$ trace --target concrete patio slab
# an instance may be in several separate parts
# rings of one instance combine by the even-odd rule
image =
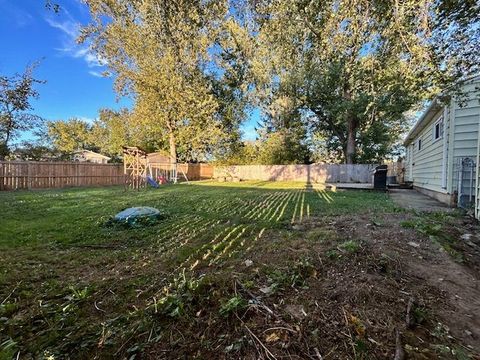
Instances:
[[[347,189],[368,190],[373,190],[373,184],[369,183],[329,183],[325,185],[329,186],[332,190],[339,189]]]
[[[452,211],[453,209],[442,203],[437,200],[427,196],[413,189],[389,189],[389,194],[392,200],[399,206],[407,209],[411,209],[419,211],[431,212],[442,211]]]

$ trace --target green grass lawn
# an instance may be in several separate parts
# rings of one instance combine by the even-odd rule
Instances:
[[[169,318],[186,319],[198,295],[200,284],[208,283],[210,291],[218,292],[214,305],[219,307],[218,314],[224,314],[244,303],[228,302],[230,284],[223,289],[221,283],[230,282],[237,266],[260,252],[265,252],[267,269],[269,252],[282,246],[270,234],[288,233],[295,225],[316,217],[326,218],[368,212],[381,213],[394,211],[394,206],[385,194],[365,191],[343,191],[335,192],[318,189],[307,191],[303,183],[278,183],[262,182],[218,183],[206,181],[191,184],[171,185],[160,188],[125,192],[123,188],[102,188],[7,192],[0,193],[1,214],[0,227],[0,359],[20,353],[33,357],[71,355],[86,358],[91,356],[110,357],[135,355],[150,343],[154,344],[165,335],[152,324],[169,327]],[[109,220],[119,211],[132,206],[150,206],[163,210],[167,217],[153,225],[129,228],[109,225]],[[165,318],[152,317],[151,311],[163,314]],[[202,301],[214,301],[208,296],[203,296]],[[83,349],[80,356],[75,349]]]
[[[322,190],[304,191],[304,184],[291,182],[277,183],[263,182],[217,183],[208,181],[187,185],[166,186],[158,190],[126,191],[121,188],[74,189],[0,193],[0,202],[2,206],[2,214],[0,218],[0,246],[7,247],[46,245],[58,246],[77,245],[121,244],[159,246],[169,246],[167,239],[182,234],[188,234],[205,230],[210,234],[236,225],[248,229],[248,235],[263,228],[278,227],[285,223],[301,220],[310,216],[341,215],[367,211],[373,212],[392,211],[393,205],[385,194],[365,191],[353,191],[333,192]],[[167,219],[156,226],[128,231],[113,229],[103,226],[111,217],[121,210],[133,206],[151,206],[164,210],[168,215]]]

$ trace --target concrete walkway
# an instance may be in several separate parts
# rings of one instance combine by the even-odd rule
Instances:
[[[439,211],[452,211],[452,209],[446,205],[413,189],[389,189],[389,193],[391,198],[394,202],[397,205],[404,208],[411,209],[419,211],[426,211],[430,212]]]

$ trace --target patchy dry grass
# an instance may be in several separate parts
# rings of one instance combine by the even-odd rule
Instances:
[[[19,352],[21,358],[136,358],[278,358],[286,356],[301,358],[362,358],[390,358],[395,350],[394,329],[403,326],[406,301],[415,296],[414,329],[402,329],[406,351],[414,358],[457,357],[461,353],[468,357],[475,352],[475,343],[453,337],[440,309],[451,309],[447,297],[436,294],[433,284],[415,280],[401,259],[409,249],[406,239],[418,240],[427,236],[417,225],[405,230],[399,222],[415,222],[418,217],[397,210],[385,194],[359,191],[332,192],[319,189],[305,190],[304,184],[259,182],[228,183],[201,182],[193,185],[166,186],[160,189],[126,193],[116,188],[1,193],[2,213],[0,220],[0,359],[15,357]],[[167,217],[156,224],[134,227],[109,226],[109,219],[124,208],[142,205],[162,209]],[[425,252],[439,250],[424,242]],[[389,238],[380,243],[377,236]]]

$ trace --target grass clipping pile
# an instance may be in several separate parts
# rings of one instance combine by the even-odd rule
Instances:
[[[313,219],[309,222],[266,234],[248,259],[237,259],[227,268],[208,269],[195,286],[199,293],[188,291],[188,296],[178,293],[168,300],[167,314],[177,318],[175,326],[164,332],[161,341],[143,349],[154,358],[163,353],[166,358],[180,357],[186,354],[203,358],[253,358],[270,359],[291,358],[314,359],[477,359],[479,346],[478,291],[472,288],[471,278],[478,268],[478,242],[474,244],[475,251],[456,241],[473,222],[446,215],[413,215],[400,213],[372,218],[368,216]],[[412,223],[427,228],[432,224],[443,224],[443,230],[433,225],[432,235],[411,227]],[[460,257],[468,249],[468,257]],[[457,274],[456,279],[449,277],[453,273]],[[448,246],[442,246],[448,238]],[[188,299],[187,305],[180,299]]]

